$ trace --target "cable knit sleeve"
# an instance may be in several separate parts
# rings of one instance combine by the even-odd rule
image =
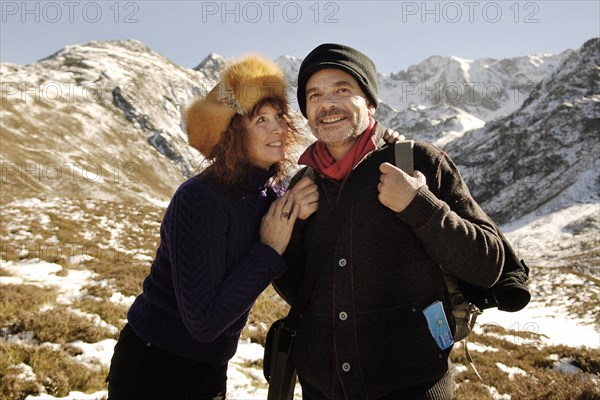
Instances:
[[[474,200],[454,163],[446,154],[431,146],[415,147],[415,167],[425,173],[428,184],[420,189],[418,194],[405,210],[397,214],[399,218],[409,225],[420,239],[430,257],[436,261],[445,270],[464,281],[481,287],[490,287],[499,277],[504,261],[504,252],[502,243],[494,224]],[[418,165],[418,160],[435,160],[434,165]]]
[[[222,198],[211,189],[201,185],[182,187],[175,195],[165,216],[168,221],[165,237],[172,269],[172,276],[178,308],[185,327],[194,338],[200,342],[211,342],[222,334],[231,335],[238,334],[245,324],[248,312],[261,292],[268,286],[273,279],[283,273],[285,264],[281,256],[270,247],[258,241],[251,245],[249,252],[243,256],[238,265],[227,268],[228,255],[237,244],[236,239],[229,236],[229,214]],[[254,217],[259,219],[263,215],[258,213]]]

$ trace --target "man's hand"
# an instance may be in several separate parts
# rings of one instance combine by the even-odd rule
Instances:
[[[318,207],[319,194],[317,185],[309,176],[305,176],[290,190],[293,194],[294,201],[294,205],[299,207],[299,213],[298,218],[304,220],[317,211]]]
[[[384,133],[383,138],[385,141],[391,144],[399,141],[403,141],[406,140],[406,137],[398,132],[388,128]]]
[[[379,195],[378,198],[381,203],[395,212],[403,211],[417,195],[419,189],[426,184],[425,176],[420,172],[415,170],[412,177],[400,169],[387,162],[380,165],[381,176],[378,186]]]

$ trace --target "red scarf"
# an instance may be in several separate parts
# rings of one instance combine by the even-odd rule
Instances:
[[[375,141],[375,129],[376,121],[370,117],[369,125],[365,131],[359,136],[348,153],[343,159],[336,161],[329,152],[326,145],[319,141],[308,147],[304,153],[299,157],[298,164],[307,165],[322,174],[332,179],[339,181],[345,179],[356,165],[368,154],[377,148]]]

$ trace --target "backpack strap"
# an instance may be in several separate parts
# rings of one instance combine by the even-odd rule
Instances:
[[[465,356],[473,370],[479,379],[483,381],[474,364],[467,345],[469,335],[472,331],[475,325],[477,317],[482,313],[476,305],[467,301],[464,296],[459,286],[458,280],[453,276],[443,272],[444,281],[449,294],[454,320],[455,318],[455,331],[454,338],[456,342],[464,339]],[[395,166],[412,176],[414,170],[414,141],[410,140],[400,141],[395,143]]]
[[[444,273],[443,277],[448,291],[456,324],[455,340],[458,341],[468,337],[472,331],[476,322],[476,318],[483,312],[475,305],[467,301],[464,296],[460,288],[458,281],[454,276]]]
[[[413,152],[414,142],[413,140],[406,140],[402,141],[395,142],[395,165],[401,169],[409,175],[413,176],[412,175],[414,171],[414,156]]]
[[[483,382],[483,379],[476,368],[472,358],[468,349],[468,339],[470,334],[473,330],[478,316],[483,312],[474,304],[467,301],[460,289],[458,281],[454,276],[444,273],[443,277],[449,294],[453,314],[456,326],[455,341],[463,341],[465,352],[465,357],[478,378]]]
[[[315,176],[314,171],[312,167],[307,167],[303,175],[303,177],[308,177],[312,179],[313,181],[315,180]]]

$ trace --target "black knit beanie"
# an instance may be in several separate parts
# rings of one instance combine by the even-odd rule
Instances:
[[[348,73],[354,77],[359,85],[374,107],[377,108],[378,101],[377,75],[375,66],[372,60],[364,54],[357,50],[344,45],[327,43],[319,46],[309,53],[303,61],[299,70],[298,79],[297,98],[301,112],[306,118],[306,84],[310,77],[316,72],[322,69],[329,68],[339,69]]]

